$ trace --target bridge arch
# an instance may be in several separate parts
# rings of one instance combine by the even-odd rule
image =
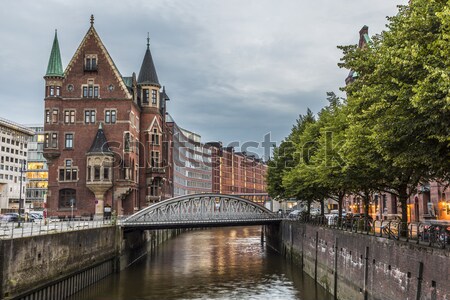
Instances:
[[[189,227],[204,227],[245,225],[268,224],[281,221],[280,217],[266,208],[256,203],[234,195],[207,193],[197,194],[181,196],[161,201],[146,208],[130,216],[121,222],[122,227],[170,228]]]

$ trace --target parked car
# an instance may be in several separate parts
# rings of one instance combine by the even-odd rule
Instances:
[[[295,219],[297,219],[300,215],[303,212],[300,210],[293,210],[293,211],[289,213],[288,218]]]
[[[2,216],[1,217],[1,221],[4,222],[18,222],[19,220],[19,214],[17,213],[6,213]]]
[[[311,216],[316,216],[320,215],[321,211],[320,208],[311,208],[310,213]]]

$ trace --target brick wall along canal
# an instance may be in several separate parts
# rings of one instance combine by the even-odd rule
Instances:
[[[239,227],[217,228],[187,232],[174,239],[168,241],[162,245],[154,252],[120,273],[112,275],[75,295],[69,299],[86,300],[121,299],[125,300],[140,299],[281,299],[326,300],[333,298],[319,286],[315,286],[314,280],[302,273],[300,267],[289,264],[277,253],[261,245],[261,227]]]

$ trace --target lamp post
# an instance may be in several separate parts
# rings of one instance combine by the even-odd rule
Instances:
[[[22,226],[21,225],[21,215],[22,207],[24,207],[23,203],[22,202],[22,194],[23,176],[23,172],[26,171],[26,160],[22,160],[21,162],[20,171],[20,181],[19,200],[19,210],[18,227]]]
[[[75,199],[71,198],[73,199],[70,199],[71,214],[71,219],[73,222],[73,215],[74,205]]]
[[[380,193],[379,201],[379,205],[380,221],[384,220],[383,219],[383,216],[382,218],[384,207],[384,197],[385,195]]]

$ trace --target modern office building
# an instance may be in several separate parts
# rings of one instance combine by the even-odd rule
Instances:
[[[172,130],[172,142],[173,190],[173,196],[178,196],[201,193],[208,193],[212,192],[212,179],[211,150],[201,143],[201,136],[195,133],[179,127],[173,120],[170,115],[167,115],[167,124]]]
[[[29,139],[28,146],[28,157],[26,177],[27,177],[26,194],[26,208],[33,210],[44,210],[44,204],[47,193],[48,181],[48,168],[46,160],[43,155],[44,145],[44,127],[41,125],[28,126],[35,134]]]
[[[28,151],[28,140],[35,134],[32,130],[9,120],[0,118],[0,207],[1,213],[10,212],[24,212],[25,208],[26,195],[25,192],[27,181],[25,174]]]

